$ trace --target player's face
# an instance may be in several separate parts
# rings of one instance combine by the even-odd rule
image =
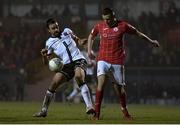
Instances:
[[[110,28],[114,27],[114,25],[116,21],[116,20],[113,15],[102,15],[102,17],[103,19]]]
[[[60,32],[58,23],[56,22],[57,23],[50,24],[48,30],[52,37],[59,37]]]

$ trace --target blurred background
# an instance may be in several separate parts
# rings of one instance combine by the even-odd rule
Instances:
[[[45,42],[48,36],[45,26],[46,19],[53,17],[57,18],[60,24],[61,28],[68,27],[74,31],[76,35],[82,38],[87,37],[94,24],[101,19],[101,9],[104,7],[109,7],[113,8],[118,18],[127,21],[149,36],[153,39],[157,39],[161,45],[160,49],[154,48],[147,42],[136,37],[126,35],[126,71],[125,69],[128,98],[128,103],[154,104],[167,105],[176,105],[180,104],[180,49],[178,49],[180,46],[180,0],[95,0],[16,0],[0,0],[0,101],[42,101],[46,90],[51,80],[54,73],[49,71],[47,66],[42,65],[40,50],[45,47]],[[60,87],[55,96],[55,101],[64,102],[66,97],[71,91],[73,87],[71,82]],[[108,80],[105,92],[104,102],[109,103],[116,103],[117,99],[110,79]],[[94,51],[98,53],[98,38],[93,47]],[[90,85],[93,93],[95,90],[95,79]],[[76,96],[75,102],[81,101],[80,97]]]

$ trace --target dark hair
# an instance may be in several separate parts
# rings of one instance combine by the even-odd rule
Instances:
[[[49,18],[46,22],[46,27],[49,28],[49,25],[52,24],[56,23],[57,21],[57,20],[53,18]]]
[[[103,15],[114,15],[114,13],[112,9],[107,7],[108,8],[104,8],[102,12]]]

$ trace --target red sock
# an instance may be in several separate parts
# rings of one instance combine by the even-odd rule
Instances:
[[[103,92],[98,90],[96,90],[96,94],[95,105],[96,117],[98,117],[99,119],[100,113],[101,104],[103,96]]]
[[[125,93],[121,93],[119,97],[120,103],[122,108],[125,109],[126,107],[126,93],[124,92]]]
[[[121,93],[119,99],[120,99],[121,109],[125,117],[129,117],[130,116],[126,107],[126,93],[124,92],[125,93]]]

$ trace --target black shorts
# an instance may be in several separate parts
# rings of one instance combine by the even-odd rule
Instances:
[[[74,76],[75,75],[75,71],[74,71],[76,67],[79,67],[83,69],[86,74],[87,63],[85,59],[79,59],[77,60],[76,60],[71,63],[66,64],[64,65],[62,70],[60,72],[65,75],[65,76],[67,79],[67,81],[71,80]]]

